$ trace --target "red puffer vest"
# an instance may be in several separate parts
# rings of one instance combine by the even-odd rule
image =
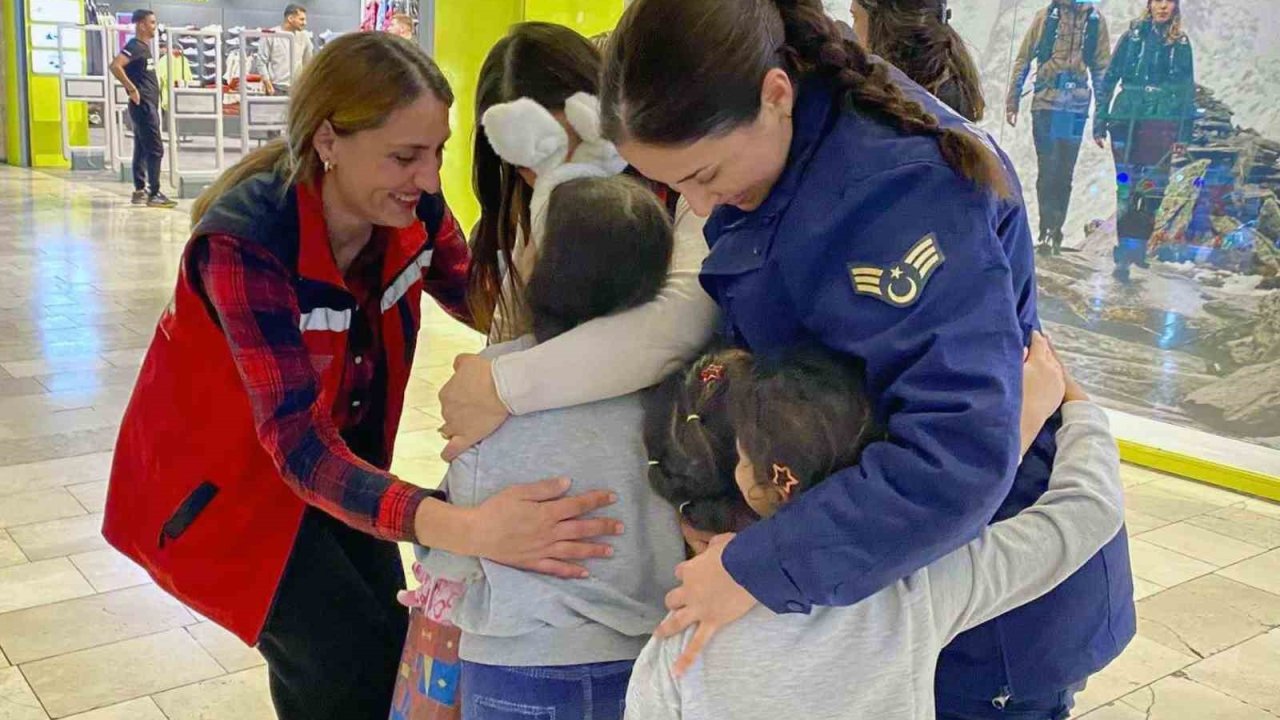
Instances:
[[[290,187],[273,174],[250,177],[218,201],[194,230],[183,257],[173,302],[160,320],[124,417],[114,456],[102,533],[111,545],[144,567],[161,587],[198,612],[254,645],[263,627],[296,536],[305,505],[283,480],[275,463],[258,441],[248,398],[226,341],[197,282],[192,249],[209,235],[226,235],[259,244],[294,272],[293,283],[299,302],[304,341],[320,374],[321,396],[332,400],[340,387],[349,327],[357,302],[346,290],[328,244],[318,196],[308,188]],[[419,208],[425,223],[394,231],[385,255],[381,307],[388,376],[384,439],[391,458],[419,330],[423,269],[428,266],[445,211],[443,199],[427,197]]]

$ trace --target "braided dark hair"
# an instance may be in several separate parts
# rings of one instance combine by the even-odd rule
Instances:
[[[734,434],[729,422],[729,388],[735,379],[750,375],[751,356],[743,350],[724,350],[706,354],[682,371],[674,373],[645,396],[645,445],[650,459],[649,480],[654,491],[678,509],[683,519],[696,529],[718,533],[739,531],[756,518],[739,491],[734,475],[737,459]]]
[[[955,171],[979,186],[1007,196],[1010,185],[998,156],[973,134],[943,127],[920,103],[909,100],[891,76],[890,65],[874,59],[854,41],[843,37],[836,22],[827,16],[819,0],[637,0],[627,11],[607,47],[601,86],[602,124],[605,134],[615,141],[630,140],[673,147],[725,133],[754,121],[760,112],[762,82],[770,70],[783,68],[794,81],[810,76],[827,77],[837,84],[846,107],[869,115],[905,134],[936,136],[943,158]]]

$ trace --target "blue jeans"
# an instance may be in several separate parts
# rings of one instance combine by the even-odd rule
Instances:
[[[462,719],[468,720],[622,720],[627,689],[634,663],[630,661],[547,667],[517,667],[493,666],[463,661],[461,679]]]

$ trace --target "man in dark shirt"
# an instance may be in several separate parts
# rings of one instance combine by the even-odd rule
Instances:
[[[164,151],[160,125],[159,103],[161,90],[156,73],[156,60],[152,52],[151,43],[157,33],[157,19],[151,10],[140,9],[134,12],[132,18],[135,25],[135,37],[126,44],[111,65],[112,74],[122,83],[129,95],[129,111],[134,131],[133,169],[135,188],[132,200],[135,205],[147,205],[153,207],[173,207],[176,203],[160,192],[160,172]]]

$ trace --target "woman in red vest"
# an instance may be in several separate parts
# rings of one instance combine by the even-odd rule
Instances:
[[[469,254],[461,231],[438,192],[452,93],[440,70],[416,45],[388,34],[351,34],[332,41],[311,63],[292,93],[288,138],[255,151],[230,170],[195,204],[193,236],[183,255],[174,300],[160,321],[121,427],[108,495],[104,534],[113,546],[145,567],[162,588],[263,651],[277,713],[285,720],[386,718],[407,618],[395,595],[405,584],[395,541],[409,541],[556,575],[578,577],[583,571],[573,561],[607,554],[607,546],[582,540],[622,531],[613,520],[577,518],[611,502],[604,492],[564,498],[568,480],[551,480],[503,492],[477,508],[460,509],[388,472],[420,327],[420,299],[424,290],[454,316],[469,323],[465,300]]]

